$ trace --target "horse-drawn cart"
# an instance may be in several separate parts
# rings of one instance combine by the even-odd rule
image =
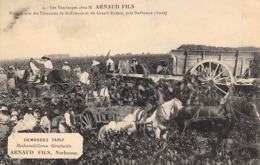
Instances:
[[[76,122],[76,127],[83,131],[100,128],[102,126],[109,123],[110,121],[114,121],[117,122],[122,120],[129,114],[133,113],[133,112],[137,107],[125,105],[126,106],[121,106],[101,107],[93,107],[84,109],[82,113],[75,115],[74,118]]]
[[[210,84],[216,88],[221,95],[226,96],[228,93],[228,86],[232,84],[242,86],[251,86],[257,78],[253,78],[250,71],[251,71],[252,63],[256,54],[259,54],[259,52],[245,51],[209,51],[195,50],[191,51],[185,50],[172,50],[169,60],[170,60],[169,68],[171,68],[172,75],[161,75],[152,73],[144,75],[143,73],[133,74],[125,72],[130,69],[121,69],[122,71],[118,73],[108,73],[107,75],[108,77],[117,76],[130,79],[150,79],[154,81],[164,80],[168,80],[183,81],[183,77],[188,74],[195,75],[199,75],[201,80],[202,84]]]

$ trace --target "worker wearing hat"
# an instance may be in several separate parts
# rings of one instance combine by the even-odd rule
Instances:
[[[89,85],[90,81],[89,78],[89,74],[84,67],[83,69],[82,67],[82,72],[79,78],[79,81],[83,84],[85,85]]]
[[[49,133],[51,129],[51,123],[48,117],[48,113],[46,112],[44,112],[43,117],[41,119],[39,124],[41,129],[44,133]]]
[[[64,70],[68,72],[72,71],[71,70],[71,69],[68,62],[66,61],[65,61],[62,67],[62,70]]]
[[[7,87],[7,77],[5,73],[4,74],[4,69],[0,67],[0,93],[7,93],[8,92]]]
[[[74,67],[73,71],[73,73],[74,71],[79,79],[82,72],[81,71],[81,67],[77,64],[75,68]]]
[[[44,56],[40,59],[42,60],[34,60],[32,57],[30,61],[34,61],[33,60],[38,63],[41,64],[45,65],[44,66],[44,71],[43,76],[44,74],[45,86],[47,83],[47,77],[50,71],[51,70],[53,69],[53,65],[50,58],[46,56]]]
[[[37,121],[34,115],[34,111],[32,107],[28,107],[27,112],[23,117],[23,121],[26,126],[27,129],[32,131],[35,126],[36,126],[37,122]]]
[[[18,120],[18,116],[19,116],[18,112],[14,109],[15,110],[11,111],[11,117],[10,120],[12,126],[13,124],[13,126],[17,124]]]
[[[106,68],[107,66],[106,71],[108,73],[113,73],[115,70],[115,66],[114,61],[109,57],[111,56],[108,56],[106,62]]]
[[[165,60],[161,60],[159,65],[157,67],[157,71],[156,69],[157,74],[161,74],[166,75],[168,72],[168,68],[167,64]]]
[[[130,73],[132,73],[136,74],[137,73],[136,66],[138,64],[136,58],[133,58],[130,65]]]
[[[74,115],[73,108],[68,106],[67,105],[67,110],[64,115],[66,125],[63,126],[66,128],[66,132],[71,132],[74,127],[74,123],[75,123],[74,119]]]
[[[1,106],[0,111],[0,140],[5,137],[7,133],[9,128],[8,125],[10,118],[7,114],[8,108],[5,106]]]
[[[4,70],[1,66],[0,69],[0,74],[4,73]]]
[[[99,74],[99,66],[100,62],[95,60],[95,58],[92,63],[92,69],[91,69],[95,77],[96,76]]]
[[[61,124],[65,124],[65,120],[63,116],[60,115],[60,112],[57,108],[55,111],[54,109],[55,118],[54,116],[51,120],[51,127],[50,131],[51,133],[55,133],[64,132],[63,130],[65,130],[63,125]]]
[[[15,83],[16,75],[14,66],[9,66],[8,69],[7,77],[7,81],[8,89],[10,93],[14,94],[16,87],[16,81]]]
[[[101,106],[103,106],[107,107],[111,106],[110,94],[109,93],[108,86],[108,82],[106,81],[101,85],[101,89],[99,94],[100,98],[100,102]]]
[[[58,133],[59,131],[59,119],[60,111],[57,109],[55,110],[54,111],[55,118],[54,116],[51,120],[50,132],[53,133]]]
[[[93,75],[93,77],[94,83],[93,81],[94,87],[94,91],[96,94],[96,90],[98,94],[101,88],[101,83],[102,79],[101,81],[102,77],[100,75],[99,65],[100,63],[101,62],[97,61],[94,59],[92,63],[92,66],[91,71]]]
[[[97,61],[94,59],[92,62],[92,67],[99,65],[100,63],[101,62]]]

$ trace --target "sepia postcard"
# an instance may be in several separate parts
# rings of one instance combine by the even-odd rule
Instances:
[[[93,0],[0,0],[0,165],[64,165],[140,165],[203,164],[207,165],[224,164],[245,164],[256,165],[260,163],[260,23],[260,0],[208,0]]]

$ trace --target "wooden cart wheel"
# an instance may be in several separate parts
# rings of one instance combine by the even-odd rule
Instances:
[[[208,84],[210,84],[214,86],[220,94],[224,97],[228,95],[228,86],[229,86],[235,82],[235,78],[234,78],[232,73],[228,66],[221,62],[222,61],[212,60],[205,60],[196,64],[196,65],[191,68],[190,73],[193,75],[200,75],[200,79],[203,85]]]
[[[81,123],[82,129],[92,129],[96,127],[96,122],[94,117],[92,113],[93,112],[91,112],[87,110],[83,112],[81,116]]]

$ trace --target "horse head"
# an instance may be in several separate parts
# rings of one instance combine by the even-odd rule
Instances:
[[[224,105],[223,110],[224,108],[224,115],[230,114],[233,117],[238,121],[241,118],[259,118],[260,116],[257,110],[258,109],[257,104],[257,102],[251,101],[246,100],[248,99],[242,98],[239,98],[235,99],[228,99]]]
[[[246,104],[246,108],[245,108],[248,113],[249,114],[245,114],[248,115],[250,117],[256,118],[260,118],[260,116],[257,110],[258,109],[260,108],[257,108],[257,104],[256,104],[252,102],[249,102]]]
[[[175,119],[176,116],[177,118],[178,113],[183,107],[182,103],[179,99],[175,98],[172,100],[172,101],[171,115],[173,115]]]

